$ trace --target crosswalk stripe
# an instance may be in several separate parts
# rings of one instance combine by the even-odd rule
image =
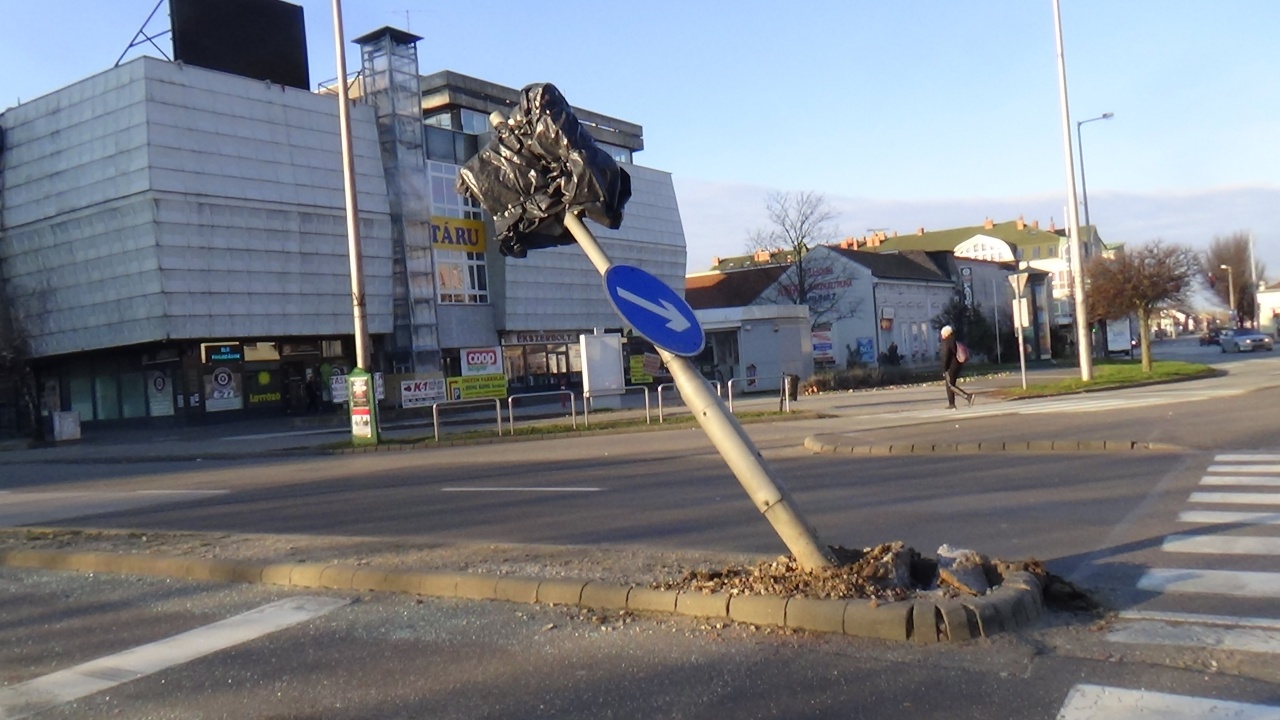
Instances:
[[[1057,716],[1057,720],[1131,720],[1157,718],[1162,720],[1280,720],[1280,707],[1244,703],[1189,696],[1086,684],[1079,684],[1072,688]]]
[[[1275,505],[1280,504],[1280,493],[1222,492],[1192,492],[1189,497],[1189,502],[1228,504],[1268,505]]]
[[[1235,554],[1250,555],[1280,555],[1280,537],[1229,536],[1192,535],[1175,534],[1166,537],[1162,545],[1162,550],[1175,553]]]
[[[1146,570],[1136,585],[1139,589],[1157,592],[1211,594],[1250,597],[1280,598],[1280,573],[1269,572],[1212,570],[1177,568],[1154,568]]]
[[[1217,462],[1280,462],[1280,454],[1256,453],[1230,453],[1216,455],[1214,459]]]
[[[1251,476],[1229,475],[1209,475],[1201,477],[1200,485],[1219,486],[1280,486],[1280,476]]]
[[[347,599],[301,596],[274,602],[239,615],[113,655],[97,659],[16,685],[0,688],[0,719],[16,720],[210,654],[311,619],[348,603]]]
[[[1180,512],[1177,519],[1181,522],[1203,524],[1273,525],[1280,524],[1280,513],[1228,511],[1186,511]]]
[[[1203,625],[1213,625],[1274,630],[1280,631],[1280,618],[1265,618],[1171,612],[1128,610],[1117,613],[1117,617],[1123,620],[1142,620],[1175,623],[1189,623]]]
[[[1208,467],[1207,472],[1214,473],[1229,473],[1280,474],[1280,464],[1213,464]]]
[[[1187,646],[1222,650],[1272,654],[1280,652],[1280,632],[1264,629],[1199,625],[1192,623],[1170,623],[1147,621],[1139,621],[1121,625],[1107,634],[1109,641],[1136,644]]]

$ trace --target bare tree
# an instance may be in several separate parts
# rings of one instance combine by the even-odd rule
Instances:
[[[1255,264],[1257,279],[1262,279],[1265,273],[1265,265],[1260,262],[1252,262],[1249,234],[1244,232],[1237,232],[1225,237],[1214,237],[1206,253],[1205,264],[1208,273],[1213,279],[1213,290],[1229,308],[1235,310],[1237,323],[1243,319],[1256,320],[1257,310],[1256,286],[1253,281]],[[1234,292],[1234,297],[1229,297],[1230,292]],[[1224,265],[1231,270],[1223,269]]]
[[[1089,283],[1089,314],[1092,319],[1118,319],[1133,313],[1138,317],[1143,372],[1150,372],[1152,367],[1150,349],[1150,325],[1153,312],[1160,306],[1181,303],[1192,289],[1196,279],[1203,271],[1200,258],[1195,251],[1185,246],[1154,240],[1142,245],[1126,247],[1111,257],[1093,256],[1086,268],[1086,277]]]
[[[833,252],[810,254],[815,248],[829,244],[839,235],[835,225],[837,215],[822,194],[810,191],[771,193],[766,200],[767,227],[755,229],[748,235],[748,244],[754,250],[770,250],[771,261],[791,266],[775,288],[777,299],[787,304],[805,305],[809,307],[811,326],[816,328],[856,314],[861,303],[849,301],[842,289],[852,284],[851,268]]]

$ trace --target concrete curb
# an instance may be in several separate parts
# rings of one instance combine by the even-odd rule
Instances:
[[[158,555],[39,550],[0,550],[0,567],[159,576],[198,581],[268,584],[304,588],[406,593],[436,597],[577,606],[590,609],[664,613],[808,631],[927,644],[965,641],[1033,625],[1044,612],[1042,589],[1037,577],[1027,572],[1011,573],[999,587],[980,597],[950,598],[922,598],[880,605],[864,600],[793,598],[663,590],[582,580],[544,579],[478,573],[395,571],[352,565],[308,563],[258,563]]]
[[[808,436],[803,443],[805,448],[815,453],[882,456],[916,454],[961,454],[1005,452],[1014,453],[1109,452],[1151,451],[1164,452],[1174,452],[1185,451],[1183,447],[1166,443],[1119,440],[1043,440],[1021,441],[986,441],[971,443],[950,443],[912,442],[869,444],[858,444],[847,436],[831,434]]]

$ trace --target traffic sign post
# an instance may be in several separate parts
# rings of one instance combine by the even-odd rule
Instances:
[[[741,426],[687,357],[699,353],[705,341],[703,331],[684,299],[655,277],[637,268],[613,265],[590,231],[576,214],[568,212],[564,224],[601,274],[612,304],[623,318],[656,346],[685,403],[755,504],[802,567],[809,569],[834,566],[836,562],[830,549],[819,541],[816,533],[801,515],[786,489],[775,480],[772,471]]]
[[[1027,389],[1026,372],[1025,343],[1023,335],[1023,329],[1026,325],[1027,317],[1027,306],[1023,297],[1029,275],[1026,271],[1010,274],[1008,279],[1014,291],[1015,297],[1013,305],[1013,312],[1019,351],[1022,389]]]

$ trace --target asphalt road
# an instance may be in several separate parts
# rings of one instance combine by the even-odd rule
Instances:
[[[1072,714],[1081,684],[1280,706],[1280,640],[1264,633],[1251,649],[1124,642],[1068,617],[1055,617],[1041,630],[956,646],[919,647],[701,623],[681,618],[598,616],[563,608],[329,593],[346,603],[323,614],[86,696],[49,705],[34,717],[331,718],[406,717],[833,717],[1060,718],[1137,716]],[[1280,362],[1267,355],[1226,357],[1226,377],[1175,385],[1019,403],[980,402],[950,415],[940,410],[940,387],[825,397],[824,419],[749,426],[750,433],[827,543],[857,546],[899,539],[927,553],[945,542],[1008,558],[1034,557],[1094,588],[1119,611],[1212,613],[1280,624],[1275,596],[1163,592],[1139,586],[1151,572],[1220,569],[1263,577],[1280,570],[1270,556],[1230,554],[1170,554],[1161,544],[1189,527],[1178,519],[1189,508],[1225,511],[1242,507],[1190,501],[1229,454],[1276,454]],[[698,429],[657,432],[343,457],[240,459],[216,453],[202,461],[99,462],[80,456],[74,464],[21,454],[5,464],[0,523],[405,538],[440,544],[523,543],[776,554],[784,550]],[[3,693],[65,669],[221,621],[297,593],[250,586],[214,586],[151,579],[0,570],[0,717],[18,717]],[[974,442],[999,439],[1122,439],[1169,444],[1170,450],[1109,453],[928,453],[862,457],[812,454],[800,442],[811,433],[843,434],[863,443]],[[1275,529],[1248,525],[1199,526],[1202,536],[1275,538]],[[1162,353],[1218,361],[1217,348],[1198,348],[1193,341],[1164,344]],[[117,670],[89,672],[92,677],[128,677]]]

